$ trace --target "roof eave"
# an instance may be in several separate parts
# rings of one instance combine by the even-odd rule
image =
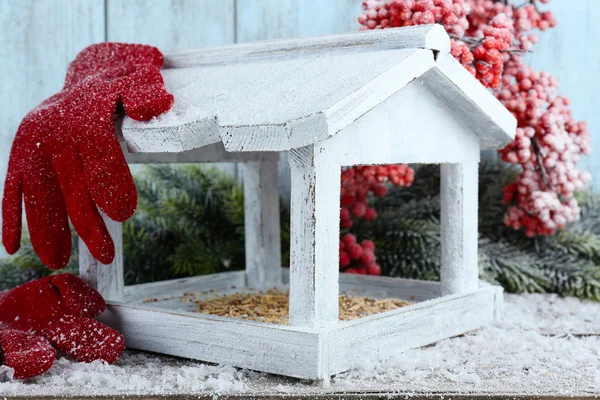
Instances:
[[[481,84],[450,54],[439,52],[436,61],[436,67],[423,74],[423,79],[427,87],[444,101],[471,130],[480,137],[481,149],[495,149],[502,148],[513,140],[516,134],[517,122],[515,118],[493,94]]]

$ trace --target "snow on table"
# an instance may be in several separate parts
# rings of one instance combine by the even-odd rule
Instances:
[[[369,360],[366,354],[364,361],[349,371],[335,377],[329,387],[323,389],[319,384],[228,367],[136,352],[126,352],[116,365],[111,366],[98,362],[89,364],[75,363],[65,358],[59,358],[49,372],[26,382],[8,381],[0,382],[0,396],[77,396],[175,394],[200,395],[210,396],[232,394],[244,396],[259,395],[281,396],[356,393],[422,394],[525,395],[529,394],[558,396],[591,395],[600,394],[600,304],[552,295],[507,295],[504,321],[471,334],[442,341],[432,346],[399,354],[390,353],[389,360]]]

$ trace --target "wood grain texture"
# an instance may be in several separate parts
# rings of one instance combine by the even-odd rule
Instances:
[[[107,311],[100,316],[101,321],[118,330],[124,335],[127,347],[234,366],[302,378],[318,378],[318,363],[319,337],[316,333],[279,325],[261,323],[233,318],[213,316],[195,313],[162,310],[158,308],[145,306],[131,306],[115,303],[108,305]]]
[[[436,68],[429,71],[424,76],[424,83],[452,109],[464,124],[468,126],[480,137],[482,149],[496,149],[504,147],[515,137],[517,123],[514,117],[496,98],[489,90],[482,85],[449,53],[440,52],[436,59]]]
[[[197,163],[234,162],[259,161],[265,158],[265,153],[261,152],[227,152],[221,142],[182,152],[158,153],[130,153],[124,148],[125,155],[128,163],[133,164],[162,163]]]
[[[362,9],[362,0],[283,0],[236,0],[236,43],[252,42],[262,40],[314,36],[358,31],[359,26],[357,19]],[[282,152],[280,157],[279,170],[279,180],[280,192],[285,199],[289,200],[291,178],[287,152]]]
[[[441,270],[440,274],[441,288],[441,295],[447,295],[472,291],[477,288],[478,280],[478,230],[477,226],[478,212],[478,163],[477,159],[466,161],[462,163],[441,163],[441,179],[440,197],[441,211],[440,215],[441,255]]]
[[[475,133],[460,121],[460,115],[456,115],[450,108],[424,85],[419,78],[359,118],[335,136],[317,144],[315,163],[335,163],[342,165],[400,163],[429,163],[459,162],[479,158],[479,141]],[[373,132],[377,132],[376,139]]]
[[[288,0],[284,1],[274,0],[237,0],[237,42],[241,43],[269,39],[276,39],[294,37],[303,37],[356,31],[360,28],[357,19],[361,11],[362,0]]]
[[[370,110],[375,108],[416,78],[422,77],[422,82],[454,112],[454,118],[469,127],[479,137],[483,148],[498,148],[511,141],[516,132],[516,120],[501,103],[472,76],[448,53],[440,52],[436,58],[430,49],[396,49],[404,39],[412,46],[417,46],[414,39],[423,39],[431,35],[447,38],[447,34],[439,29],[425,26],[421,28],[404,28],[392,30],[392,34],[382,31],[350,34],[306,40],[292,39],[180,53],[195,60],[163,71],[166,86],[176,97],[174,108],[165,115],[147,122],[140,122],[125,118],[122,131],[128,147],[140,152],[188,150],[217,140],[217,130],[227,151],[281,151],[306,146],[333,136]],[[191,123],[198,125],[196,130],[182,129]],[[303,53],[303,49],[318,53],[318,57]],[[369,46],[363,47],[364,38],[368,38]],[[215,64],[206,61],[215,58]]]
[[[258,289],[264,290],[281,284],[281,245],[279,199],[277,167],[278,163],[278,153],[271,153],[269,158],[259,161],[243,163],[244,210],[245,248],[245,265],[247,276],[247,286]]]
[[[388,312],[367,317],[353,321],[341,322],[331,329],[325,337],[324,352],[321,356],[323,375],[332,375],[357,366],[364,360],[364,354],[385,360],[391,347],[396,351],[418,347],[477,329],[493,321],[496,316],[497,302],[502,302],[501,288],[490,286],[468,294],[447,296]]]
[[[149,44],[157,47],[164,52],[179,49],[231,44],[235,42],[235,0],[192,0],[106,0],[107,9],[106,14],[106,41],[114,41]],[[236,174],[236,168],[234,163],[221,162],[216,164],[219,168],[232,174]],[[178,145],[171,140],[164,139],[172,145]],[[197,142],[196,145],[188,148],[200,147]],[[144,136],[148,135],[152,132],[145,132]],[[179,134],[178,138],[186,136]]]
[[[290,230],[290,294],[289,319],[291,325],[298,326],[320,327],[333,323],[338,319],[339,269],[339,255],[337,250],[339,243],[339,207],[341,170],[339,165],[314,165],[314,146],[292,150],[289,157],[292,181],[292,188],[290,210],[291,217]]]
[[[310,57],[317,57],[322,54],[341,53],[357,53],[384,50],[405,49],[429,49],[450,52],[450,39],[442,26],[438,25],[421,25],[401,28],[389,29],[383,31],[375,30],[358,33],[349,33],[302,38],[260,41],[226,46],[192,49],[168,53],[165,56],[165,68],[186,68],[208,66],[218,64],[246,63],[255,61],[276,60],[283,56],[287,57],[296,58],[303,56]]]
[[[149,283],[127,286],[124,289],[124,297],[126,302],[135,303],[151,298],[156,298],[160,299],[166,296],[178,296],[188,292],[198,292],[213,291],[222,292],[231,289],[232,287],[241,288],[245,286],[246,276],[245,271],[234,271],[230,272],[225,272],[181,279],[176,279]]]
[[[571,107],[576,119],[586,121],[590,131],[594,153],[588,157],[583,157],[580,163],[581,168],[592,173],[591,186],[596,193],[600,190],[600,129],[600,97],[595,94],[600,92],[600,82],[597,78],[597,72],[600,67],[600,26],[597,22],[600,18],[600,8],[597,0],[579,0],[575,1],[561,0],[554,0],[542,9],[552,11],[557,19],[557,26],[547,31],[538,33],[540,40],[532,49],[532,53],[526,54],[526,62],[536,70],[549,72],[558,79],[560,83],[559,94],[568,97],[572,100]]]
[[[107,0],[107,41],[115,41],[150,44],[157,47],[164,52],[171,50],[205,46],[229,44],[234,42],[234,0],[221,0],[217,1],[205,0],[188,1],[176,0]]]
[[[79,240],[79,276],[90,286],[98,291],[106,300],[119,301],[123,300],[124,296],[124,283],[122,229],[122,224],[111,220],[106,215],[102,214],[103,219],[113,240],[115,248],[115,257],[112,263],[108,265],[104,265],[94,258],[81,238]]]
[[[66,2],[62,0],[3,0],[0,5],[0,47],[2,51],[2,71],[0,81],[0,198],[3,191],[9,153],[13,138],[23,117],[46,98],[59,91],[62,87],[68,63],[72,60],[79,51],[90,44],[104,41],[104,5],[102,1],[90,0],[83,0],[75,2]],[[7,254],[0,245],[0,258]]]
[[[379,299],[393,297],[418,302],[428,300],[439,297],[441,293],[440,282],[432,281],[427,281],[381,276],[373,276],[353,274],[345,274],[343,273],[339,275],[339,287],[340,293],[347,293],[363,295],[368,295]],[[283,285],[289,285],[289,268],[282,268],[282,273]]]

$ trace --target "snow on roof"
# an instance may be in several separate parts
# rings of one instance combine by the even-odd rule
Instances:
[[[139,122],[126,118],[121,127],[129,152],[180,152],[220,142],[230,151],[279,151],[304,146],[332,136],[416,78],[421,77],[431,90],[439,96],[480,136],[483,147],[501,147],[514,137],[516,123],[513,117],[495,98],[449,55],[450,41],[444,29],[439,24],[301,39],[270,41],[178,52],[167,55],[163,75],[167,89],[176,97],[172,110],[148,122]]]

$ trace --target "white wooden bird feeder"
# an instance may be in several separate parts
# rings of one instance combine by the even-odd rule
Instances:
[[[303,378],[326,379],[351,367],[366,356],[383,356],[391,350],[413,348],[476,329],[497,318],[502,307],[502,291],[500,287],[478,285],[478,236],[477,213],[478,166],[480,150],[502,147],[514,137],[517,121],[496,99],[449,54],[450,39],[442,27],[434,25],[314,38],[272,41],[177,52],[166,56],[165,83],[177,100],[172,111],[146,124],[126,119],[121,127],[130,163],[244,162],[246,270],[124,287],[121,225],[108,221],[118,252],[113,266],[99,265],[81,244],[80,273],[108,299],[109,307],[102,320],[124,333],[128,347]],[[340,170],[344,166],[396,163],[441,163],[441,282],[339,274]],[[229,292],[232,287],[263,289],[287,284],[289,279],[289,325],[279,325],[190,312],[189,305],[173,300],[143,303],[148,297],[167,298],[191,291]],[[352,288],[363,294],[416,300],[416,304],[352,321],[338,321],[338,293]],[[280,152],[288,152],[291,176],[291,257],[289,275],[281,269],[277,167]]]

